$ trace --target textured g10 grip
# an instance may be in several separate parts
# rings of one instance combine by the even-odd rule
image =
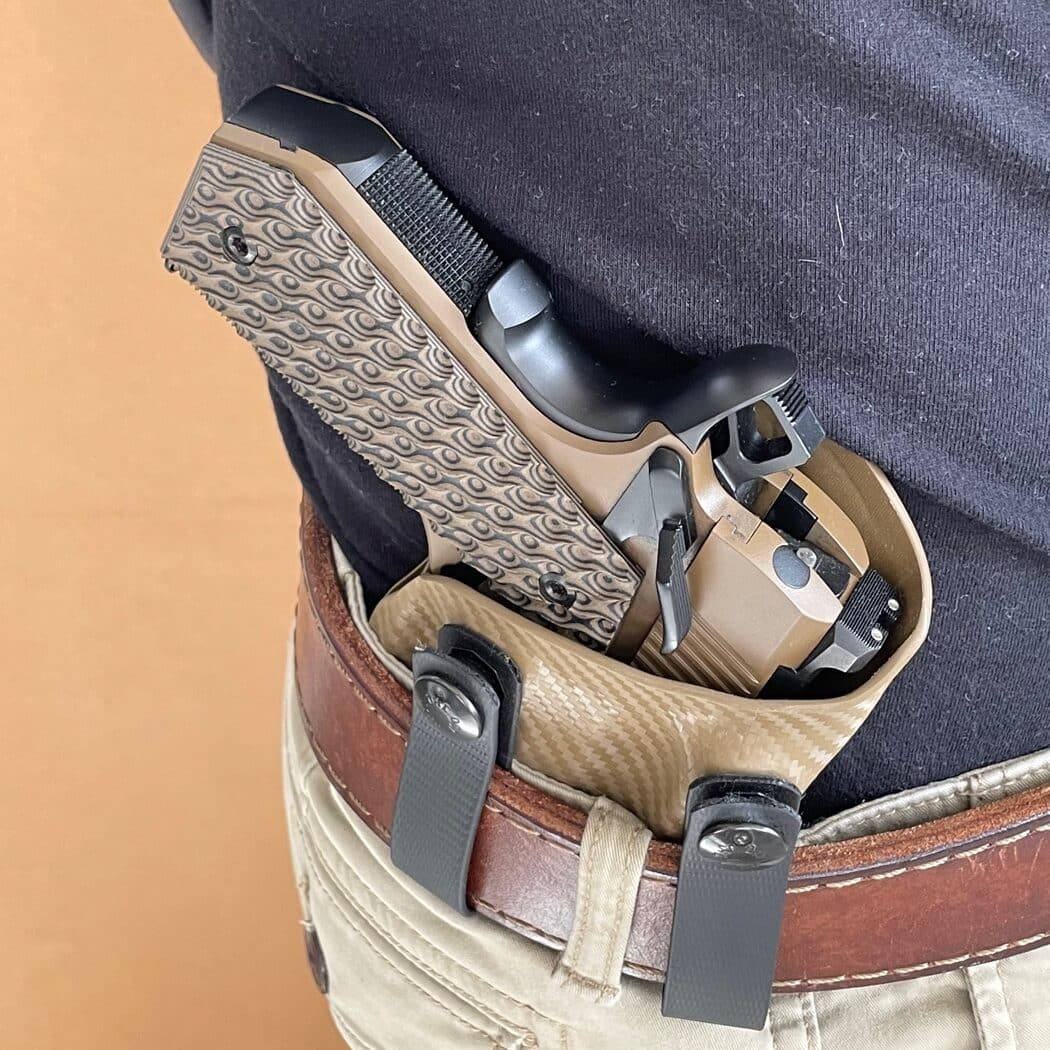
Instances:
[[[428,527],[457,546],[464,562],[484,575],[501,596],[603,649],[609,644],[638,586],[640,576],[587,514],[569,488],[333,218],[290,171],[213,143],[206,145],[162,249],[165,260],[227,317],[270,369],[283,377],[423,518]],[[248,266],[228,255],[230,228],[240,228],[254,257]],[[553,575],[563,580],[572,602],[552,603],[540,580]]]

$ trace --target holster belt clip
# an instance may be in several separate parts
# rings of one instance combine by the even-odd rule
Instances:
[[[700,778],[691,785],[687,799],[684,835],[663,1001],[664,1016],[758,1030],[764,1026],[771,992],[791,860],[800,825],[800,790],[779,778],[743,775],[720,775]]]
[[[412,663],[414,677],[411,726],[396,799],[390,839],[391,857],[394,865],[459,912],[467,915],[466,882],[475,837],[496,762],[508,769],[514,753],[522,679],[513,661],[488,639],[460,625],[445,625],[439,632],[437,648],[416,650]]]

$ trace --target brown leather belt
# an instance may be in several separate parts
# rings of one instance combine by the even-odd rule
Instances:
[[[774,990],[785,991],[857,986],[909,978],[1003,957],[1050,942],[1050,786],[1029,791],[912,828],[797,850],[793,860]],[[304,504],[301,536],[303,565],[295,638],[297,679],[304,719],[318,760],[343,798],[378,835],[388,839],[411,712],[411,697],[376,657],[350,618],[333,561],[329,535],[310,507]],[[581,837],[587,816],[497,767],[477,835],[468,884],[468,899],[477,911],[535,941],[557,948],[564,947],[573,923]],[[625,972],[648,980],[662,980],[666,964],[680,850],[675,842],[652,841],[626,952]]]

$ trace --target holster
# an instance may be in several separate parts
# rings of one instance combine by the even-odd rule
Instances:
[[[1043,785],[917,825],[821,843],[799,845],[790,860],[773,991],[825,990],[896,981],[1008,956],[1050,942],[1050,896],[1045,890],[1050,872],[1050,787]],[[358,629],[349,613],[330,537],[310,505],[304,503],[302,517],[302,575],[294,640],[296,682],[304,720],[315,757],[337,793],[380,838],[389,842],[413,715],[410,672],[369,631]],[[577,884],[588,813],[570,803],[572,792],[543,789],[545,777],[495,764],[477,825],[465,883],[465,902],[478,915],[553,949],[565,948],[576,920]],[[654,837],[646,850],[623,960],[623,973],[647,981],[665,980],[682,847],[672,836]],[[417,622],[424,633],[444,619],[445,611],[437,604]],[[529,663],[524,661],[527,709]],[[787,769],[751,770],[784,775]]]

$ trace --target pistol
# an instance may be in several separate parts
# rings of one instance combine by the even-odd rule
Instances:
[[[849,516],[801,470],[825,435],[801,387],[795,354],[780,346],[735,347],[670,377],[641,379],[602,363],[558,320],[548,288],[524,259],[502,259],[408,151],[373,116],[287,87],[270,87],[225,121],[204,148],[163,243],[164,264],[195,286],[253,347],[265,365],[287,382],[421,517],[427,530],[430,572],[467,572],[486,593],[610,656],[655,673],[745,696],[799,694],[827,672],[857,674],[878,654],[900,610],[899,597],[870,564],[863,537]]]

